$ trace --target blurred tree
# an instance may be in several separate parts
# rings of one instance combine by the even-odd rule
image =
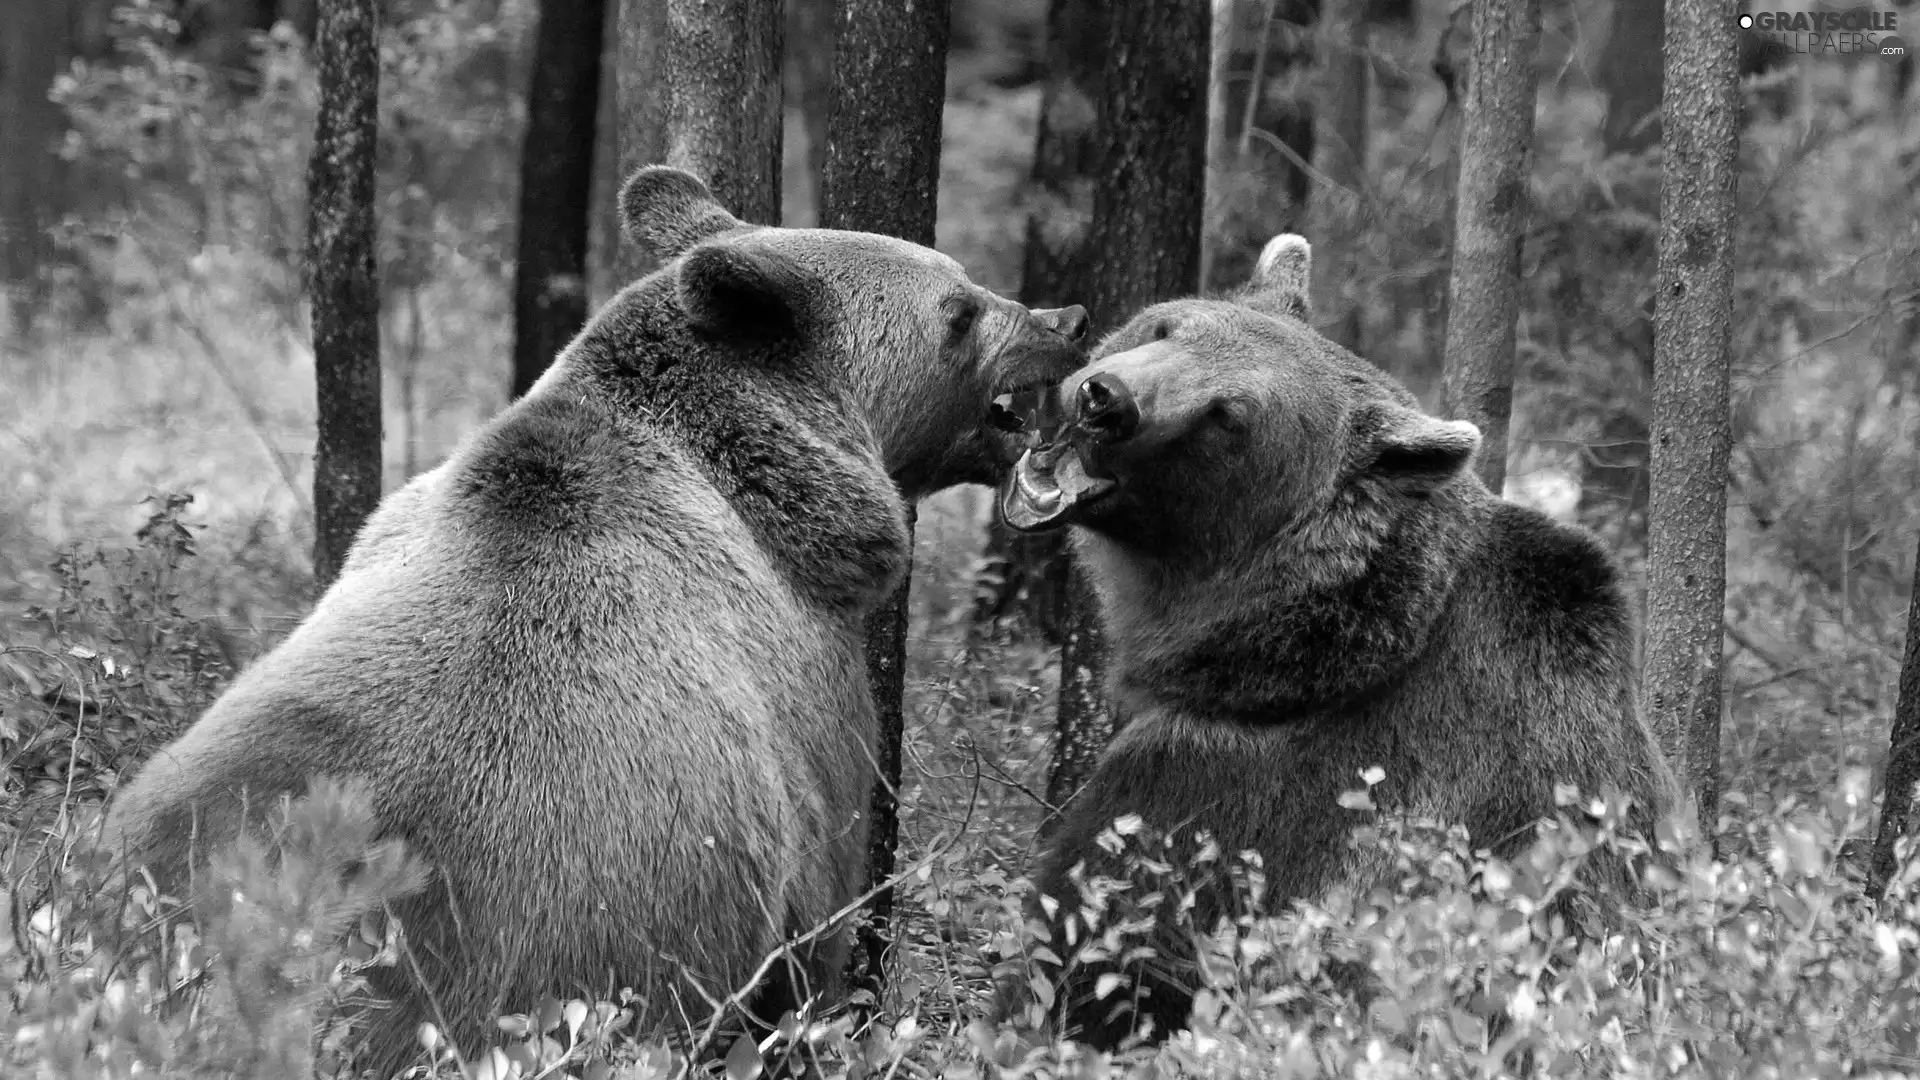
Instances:
[[[54,249],[49,232],[62,206],[62,164],[56,146],[66,120],[49,95],[53,79],[72,51],[72,6],[68,0],[0,0],[0,114],[0,211],[0,286],[11,326],[12,332],[29,333],[45,300],[46,271]]]
[[[1358,230],[1364,199],[1368,97],[1368,0],[1322,0],[1320,49],[1314,105],[1315,131],[1313,146],[1316,181],[1309,190],[1306,232],[1314,246],[1314,320],[1322,333],[1348,349],[1360,349],[1360,299],[1348,292],[1356,277]]]
[[[1081,300],[1093,312],[1095,337],[1107,333],[1148,304],[1197,292],[1205,198],[1210,6],[1190,0],[1129,0],[1108,12],[1095,126],[1093,211],[1084,246],[1086,273]],[[1082,572],[1071,573],[1064,620],[1056,746],[1047,791],[1048,803],[1058,808],[1079,789],[1119,721],[1106,702],[1104,637],[1097,598]],[[1156,44],[1151,50],[1136,47],[1142,41]]]
[[[614,140],[620,182],[646,166],[667,161],[668,86],[661,74],[667,35],[667,4],[661,0],[617,0],[615,85],[616,107]],[[650,257],[635,245],[625,242],[616,244],[616,288],[641,277],[654,268]],[[618,181],[613,186],[613,202],[617,203]]]
[[[593,164],[604,26],[606,21],[605,0],[542,0],[538,21],[527,122],[521,154],[518,242],[514,292],[515,332],[511,395],[523,395],[584,323],[587,313],[587,252],[594,174]]]
[[[1662,59],[1662,32],[1666,11],[1666,0],[1614,0],[1609,34],[1599,61],[1598,81],[1606,102],[1601,134],[1608,152],[1637,152],[1659,142],[1663,82]]]
[[[925,0],[907,5],[894,0],[846,0],[834,51],[834,73],[819,205],[819,226],[881,233],[929,246],[934,243],[950,18],[949,0]],[[869,678],[877,709],[879,777],[873,793],[869,826],[869,888],[893,874],[898,826],[897,794],[901,775],[905,646],[911,568],[893,596],[869,618],[866,629]],[[867,986],[878,988],[892,909],[891,891],[876,896],[861,942]],[[906,514],[910,535],[916,518],[911,504]]]
[[[763,224],[780,223],[783,128],[782,68],[784,25],[780,0],[668,0],[663,68],[667,97],[666,162],[702,177],[725,207],[743,220]]]
[[[1647,616],[1641,705],[1698,802],[1702,822],[1712,825],[1717,813],[1725,596],[1727,478],[1729,453],[1729,364],[1733,286],[1733,215],[1736,183],[1739,100],[1737,29],[1723,0],[1670,0],[1664,47],[1663,147],[1648,522]]]
[[[1520,299],[1520,257],[1529,208],[1537,77],[1535,63],[1541,23],[1539,0],[1476,0],[1472,15],[1472,47],[1462,129],[1444,360],[1444,407],[1447,415],[1476,423],[1484,437],[1476,468],[1490,490],[1499,495],[1504,481]]]
[[[834,0],[787,0],[787,94],[802,114],[806,141],[806,189],[817,220],[828,139],[827,125],[832,96],[837,5]]]
[[[1097,174],[1097,111],[1104,96],[1103,68],[1111,6],[1107,0],[1051,0],[1045,44],[1045,76],[1031,179],[1022,268],[1021,301],[1029,306],[1047,308],[1088,302],[1088,254],[1085,243],[1094,214],[1094,191]],[[1005,527],[996,517],[990,527],[974,611],[974,629],[982,632],[1015,615],[1040,632],[1048,644],[1059,645],[1068,578],[1063,531],[1024,536]],[[1094,320],[1112,317],[1095,309]]]
[[[356,534],[381,497],[381,386],[379,300],[375,254],[374,186],[379,72],[378,0],[322,0],[314,48],[320,99],[308,172],[308,253],[316,376],[318,441],[314,466],[315,582],[323,592],[336,576]]]
[[[1915,821],[1913,793],[1915,785],[1920,783],[1920,555],[1916,555],[1914,587],[1908,605],[1905,645],[1884,778],[1884,793],[1870,870],[1870,895],[1880,898],[1895,867],[1895,844],[1902,836],[1914,836],[1920,821]]]

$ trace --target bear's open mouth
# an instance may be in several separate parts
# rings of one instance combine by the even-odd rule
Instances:
[[[1070,524],[1076,511],[1110,494],[1118,485],[1114,480],[1092,475],[1077,448],[1065,440],[1054,444],[1027,449],[1002,484],[1000,503],[1003,518],[1010,527],[1023,532],[1040,532]]]

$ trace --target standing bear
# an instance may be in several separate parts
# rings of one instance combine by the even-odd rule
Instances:
[[[898,582],[911,556],[902,501],[957,482],[994,482],[1011,456],[987,417],[993,396],[1064,376],[1083,363],[1084,311],[1031,311],[973,284],[954,259],[895,238],[844,231],[758,227],[735,220],[691,174],[658,166],[637,172],[620,194],[625,235],[667,263],[601,309],[530,392],[470,437],[443,464],[390,495],[366,524],[337,579],[298,629],[246,671],[178,741],[158,753],[116,799],[106,835],[176,887],[203,855],[318,774],[363,782],[385,834],[400,838],[435,871],[425,891],[396,902],[413,962],[386,971],[379,988],[397,1000],[374,1019],[362,1063],[389,1075],[416,1053],[416,1025],[439,1019],[457,1042],[477,1046],[500,1011],[529,1008],[540,996],[639,991],[642,1030],[691,1018],[748,982],[763,956],[851,901],[862,881],[876,728],[863,659],[863,618]],[[832,989],[847,951],[837,934],[813,950],[801,973],[811,990]]]
[[[1643,829],[1671,807],[1677,789],[1655,739],[1635,708],[1632,620],[1614,563],[1590,535],[1492,495],[1469,467],[1481,439],[1474,425],[1430,417],[1400,384],[1308,327],[1309,245],[1290,233],[1270,241],[1247,288],[1229,300],[1180,300],[1149,307],[1099,345],[1094,361],[1062,383],[1056,409],[1002,488],[1001,511],[1011,526],[1031,532],[1071,525],[1075,553],[1097,589],[1109,638],[1112,707],[1128,719],[1062,817],[1034,878],[1062,960],[1076,938],[1060,933],[1081,905],[1071,871],[1127,879],[1122,860],[1095,839],[1128,813],[1162,834],[1208,830],[1226,855],[1251,848],[1262,856],[1271,910],[1346,883],[1366,887],[1384,867],[1347,842],[1363,816],[1337,803],[1370,766],[1386,772],[1370,795],[1379,807],[1465,825],[1476,843],[1510,855],[1556,807],[1555,782],[1628,794]],[[1134,991],[1097,995],[1100,971],[1087,965],[1068,972],[1054,999],[1067,1034],[1110,1049],[1149,1016],[1159,1034],[1185,1025],[1192,1001],[1191,941],[1162,922],[1152,971],[1134,969]],[[1224,885],[1200,894],[1194,927],[1204,933],[1227,908]]]

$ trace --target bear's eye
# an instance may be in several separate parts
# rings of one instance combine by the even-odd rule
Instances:
[[[979,305],[969,300],[954,301],[948,305],[949,335],[952,340],[957,341],[965,337],[971,332],[980,312]]]
[[[1169,322],[1163,320],[1156,323],[1153,328],[1151,334],[1153,340],[1157,341],[1164,340],[1171,335],[1172,329]]]

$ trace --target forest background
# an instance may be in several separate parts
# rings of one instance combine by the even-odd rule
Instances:
[[[0,215],[7,308],[0,363],[0,756],[8,764],[0,816],[14,854],[71,831],[131,764],[190,721],[239,667],[284,636],[312,600],[314,365],[304,287],[305,171],[317,104],[310,0],[7,1],[0,81]],[[1824,860],[1771,873],[1842,880],[1869,834],[1899,677],[1919,515],[1920,141],[1913,58],[1766,55],[1743,51],[1734,260],[1721,809],[1763,867],[1783,836],[1813,835]],[[1468,18],[1466,4],[1375,0],[1330,19],[1305,0],[1233,0],[1216,5],[1215,137],[1204,211],[1203,275],[1211,288],[1243,281],[1261,243],[1280,230],[1306,231],[1333,274],[1316,284],[1320,323],[1440,409]],[[1660,171],[1660,2],[1543,3],[1507,481],[1508,495],[1597,530],[1643,581]],[[1049,794],[1062,596],[1034,553],[991,536],[984,492],[964,489],[921,507],[908,645],[901,865],[930,860],[902,897],[908,940],[861,1052],[936,1072],[938,1016],[959,1057],[1007,1054],[967,1032],[1003,920]],[[386,490],[428,467],[507,401],[515,383],[514,277],[522,168],[540,5],[531,0],[390,0],[384,4],[377,188]],[[1084,208],[1037,173],[1035,150],[1048,77],[1097,60],[1094,37],[1049,47],[1045,0],[953,0],[936,241],[990,288],[1021,296],[1038,241],[1086,228]],[[789,3],[783,222],[815,221],[824,141],[821,3]],[[601,64],[582,296],[595,307],[622,284],[611,62]],[[1805,1019],[1779,1026],[1810,1055],[1864,1052],[1854,1035]],[[12,889],[17,927],[47,908],[33,878],[33,904]],[[1692,923],[1711,954],[1727,912]],[[1909,1012],[1904,1043],[1882,1056],[1918,1068]]]

